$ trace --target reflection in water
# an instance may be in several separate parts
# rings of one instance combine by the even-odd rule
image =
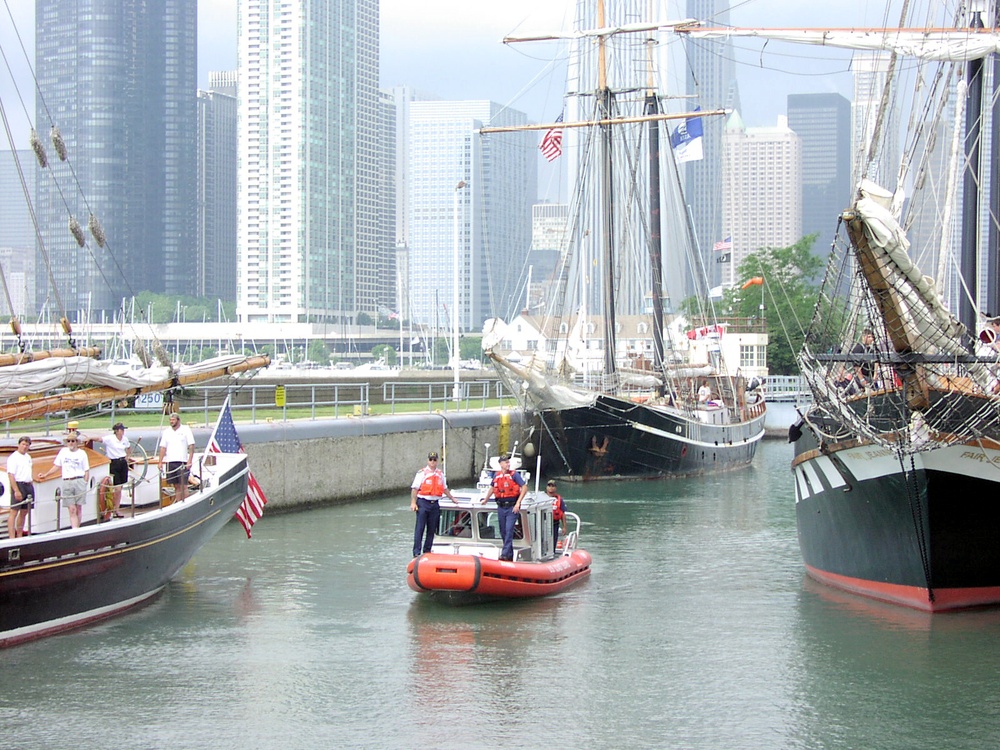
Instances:
[[[992,747],[999,717],[995,692],[1000,610],[929,616],[845,595],[806,580],[797,548],[788,446],[767,442],[750,471],[674,482],[632,482],[561,486],[570,508],[584,519],[583,545],[595,556],[590,580],[549,599],[452,608],[412,593],[404,581],[414,525],[408,495],[292,514],[264,516],[248,543],[235,523],[223,530],[149,607],[95,627],[0,653],[0,720],[4,747],[110,747],[228,749],[581,747],[686,749]]]

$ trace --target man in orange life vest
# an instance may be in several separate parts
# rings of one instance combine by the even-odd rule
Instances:
[[[417,513],[414,537],[413,556],[417,557],[423,552],[431,551],[434,537],[438,527],[440,516],[439,500],[444,494],[454,502],[454,498],[447,486],[444,475],[438,467],[438,453],[433,451],[428,454],[428,465],[417,472],[411,486],[411,510]]]
[[[517,471],[511,472],[510,467],[510,454],[505,454],[499,457],[500,469],[495,475],[482,503],[486,502],[495,495],[498,508],[498,523],[503,541],[503,545],[499,560],[513,561],[513,538],[515,522],[520,508],[521,501],[527,490],[526,482]]]
[[[565,518],[566,506],[564,500],[556,491],[557,486],[555,480],[548,480],[546,487],[546,494],[552,499],[553,505],[553,549],[558,542],[560,527],[565,535],[566,529],[566,522]]]

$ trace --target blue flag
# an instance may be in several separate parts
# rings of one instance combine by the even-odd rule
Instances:
[[[688,118],[675,129],[671,136],[671,145],[674,150],[677,163],[682,163],[703,159],[703,126],[701,116]]]

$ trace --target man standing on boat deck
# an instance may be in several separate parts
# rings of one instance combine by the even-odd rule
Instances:
[[[110,459],[109,475],[112,481],[113,491],[113,517],[118,518],[124,518],[120,513],[121,492],[128,479],[128,463],[132,451],[130,442],[125,435],[126,426],[120,422],[113,425],[113,432],[106,436],[94,438],[93,440],[104,443],[106,456]]]
[[[417,472],[411,485],[411,510],[417,514],[414,533],[413,556],[417,557],[423,552],[431,552],[434,536],[437,532],[440,516],[439,502],[442,496],[446,496],[454,502],[454,498],[447,486],[443,472],[438,467],[438,453],[433,451],[428,454],[428,465]]]
[[[504,454],[499,458],[500,470],[495,475],[482,503],[487,502],[491,497],[495,496],[498,509],[498,522],[503,541],[503,545],[499,560],[513,561],[513,538],[515,522],[520,508],[520,504],[527,490],[525,481],[518,471],[510,471],[510,454]]]
[[[24,536],[26,532],[26,522],[28,518],[30,509],[34,507],[33,462],[28,452],[31,442],[30,437],[24,436],[19,438],[16,451],[9,456],[6,465],[6,469],[10,482],[12,494],[12,500],[8,515],[8,538],[15,538]]]
[[[557,486],[555,480],[548,480],[546,487],[546,494],[552,499],[553,505],[553,549],[555,549],[558,542],[560,527],[564,535],[566,532],[566,521],[565,519],[566,507],[564,500],[557,492]]]
[[[71,431],[66,437],[66,446],[60,449],[53,462],[53,466],[47,471],[40,475],[40,479],[45,480],[54,472],[61,469],[61,505],[69,510],[71,528],[79,528],[81,524],[83,503],[87,492],[90,468],[88,454],[79,448],[79,434]]]
[[[189,472],[192,466],[195,447],[195,440],[189,427],[181,424],[179,413],[172,413],[169,417],[169,426],[163,430],[160,438],[159,449],[159,457],[161,469],[166,461],[166,482],[175,486],[175,500],[179,502],[186,498]]]

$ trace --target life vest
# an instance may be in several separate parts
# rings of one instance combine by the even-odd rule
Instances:
[[[440,498],[444,493],[444,481],[442,472],[439,470],[432,471],[425,468],[425,473],[424,478],[418,490],[418,495],[422,497],[433,497]]]
[[[494,493],[498,499],[508,499],[517,498],[520,493],[520,486],[514,479],[512,473],[506,472],[498,472],[493,481]]]
[[[563,502],[560,495],[557,494],[553,496],[553,521],[560,521],[565,517],[565,513],[563,509]]]

